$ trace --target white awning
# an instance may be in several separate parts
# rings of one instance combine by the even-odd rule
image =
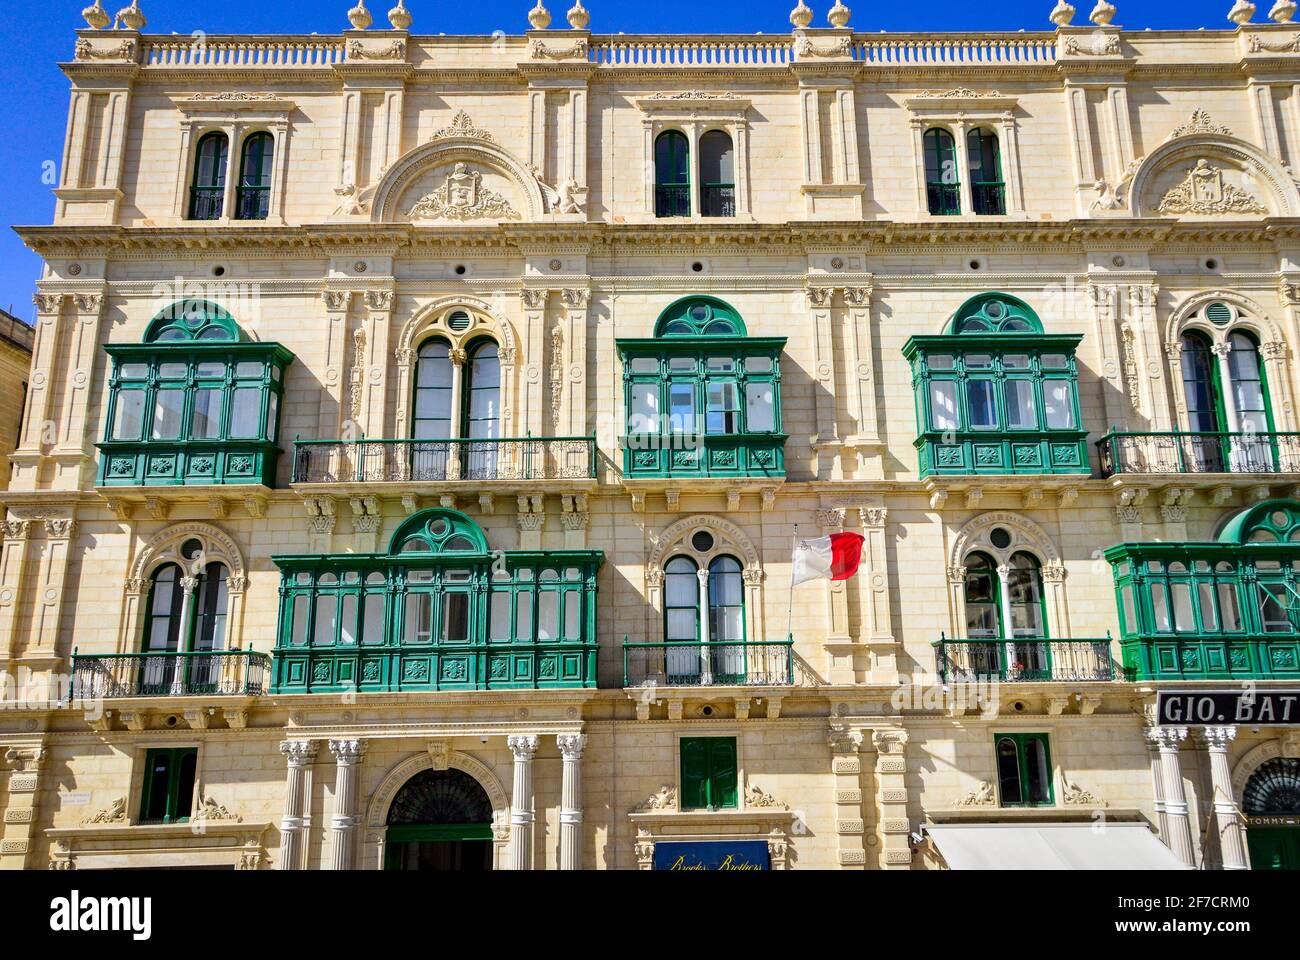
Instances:
[[[1161,842],[1144,822],[1131,822],[1096,824],[1088,823],[996,823],[927,825],[924,829],[950,869],[1100,869],[1171,870],[1190,869]]]

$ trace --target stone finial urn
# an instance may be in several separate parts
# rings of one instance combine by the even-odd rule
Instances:
[[[1297,6],[1293,0],[1276,0],[1268,15],[1273,20],[1278,23],[1285,23],[1290,21],[1296,12]]]
[[[581,0],[575,0],[574,6],[567,11],[567,19],[571,28],[577,30],[586,30],[590,22],[590,13],[583,5]]]
[[[135,31],[140,31],[147,25],[147,21],[139,7],[139,0],[132,0],[131,5],[117,12],[117,19],[128,29]]]
[[[396,30],[406,30],[410,27],[413,18],[404,5],[404,0],[398,0],[397,6],[388,11],[387,17],[391,26]]]
[[[804,2],[804,0],[798,0],[798,5],[790,12],[789,19],[792,25],[797,29],[803,29],[808,27],[812,20],[813,16],[813,12]]]
[[[528,16],[528,20],[533,29],[538,30],[545,30],[551,22],[552,17],[548,10],[543,6],[542,0],[537,0],[536,6],[529,11]]]
[[[1064,0],[1057,0],[1057,3],[1049,15],[1049,20],[1058,27],[1068,26],[1076,12],[1076,8]]]
[[[1227,16],[1230,21],[1239,26],[1249,23],[1256,10],[1256,5],[1248,0],[1236,0],[1229,12]]]
[[[363,30],[369,27],[373,21],[372,16],[365,6],[364,0],[358,0],[357,5],[350,9],[347,14],[348,19],[354,29]]]
[[[1110,24],[1117,11],[1116,6],[1104,0],[1098,0],[1098,2],[1091,12],[1089,18],[1091,22],[1098,26],[1105,26]]]
[[[101,0],[95,0],[93,5],[83,9],[81,13],[87,24],[93,29],[102,29],[110,23],[110,18],[104,9],[101,4]]]
[[[827,12],[827,18],[831,25],[836,28],[843,28],[848,25],[851,15],[851,10],[840,1],[842,0],[836,0],[835,5]]]

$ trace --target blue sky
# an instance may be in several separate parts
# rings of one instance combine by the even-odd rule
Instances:
[[[0,61],[0,84],[9,118],[20,126],[0,138],[0,167],[6,187],[0,194],[0,225],[49,223],[54,200],[41,172],[60,159],[68,100],[68,81],[55,64],[71,59],[75,28],[85,25],[78,13],[89,0],[61,0],[53,3],[19,3],[6,9],[5,28],[11,38]],[[793,0],[637,0],[585,0],[595,32],[658,33],[691,32],[787,32]],[[169,0],[140,0],[150,33],[332,33],[344,28],[351,0],[307,4],[229,0],[217,5]],[[935,0],[901,5],[845,0],[854,12],[852,26],[860,31],[971,30],[1049,30],[1048,14],[1056,0],[1004,0],[991,4]],[[527,28],[526,15],[534,0],[480,0],[468,5],[439,0],[407,0],[415,33],[489,34],[498,29],[517,34]],[[1227,29],[1231,0],[1142,0],[1111,0],[1119,7],[1116,22],[1130,28]],[[40,262],[10,230],[0,228],[0,306],[30,322],[33,316],[32,296]],[[544,0],[559,27],[572,0]],[[825,26],[825,13],[835,0],[808,0],[818,26]],[[394,0],[369,3],[378,26]],[[1076,0],[1076,23],[1085,22],[1091,2]],[[1256,21],[1264,21],[1272,0],[1257,0]],[[130,0],[104,2],[110,13]]]

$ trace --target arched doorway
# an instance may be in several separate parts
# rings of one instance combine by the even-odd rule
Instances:
[[[1243,810],[1248,822],[1248,842],[1252,868],[1258,870],[1300,870],[1300,758],[1275,758],[1264,763],[1252,774],[1243,791]]]
[[[415,870],[482,871],[492,869],[493,838],[492,829],[492,804],[483,787],[468,773],[454,768],[445,770],[426,769],[411,777],[396,794],[390,807],[387,820],[384,867],[391,870]]]

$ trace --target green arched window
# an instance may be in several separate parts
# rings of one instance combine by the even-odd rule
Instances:
[[[273,164],[274,140],[270,132],[261,131],[252,134],[245,138],[242,149],[240,171],[236,199],[236,219],[253,220],[264,220],[268,216]]]
[[[109,344],[104,348],[112,360],[109,397],[99,483],[104,486],[251,483],[274,486],[280,405],[285,370],[294,357],[279,344],[248,341],[234,320],[222,307],[204,300],[184,300],[168,306],[150,321],[141,344]]]
[[[498,343],[484,336],[474,340],[462,351],[453,351],[449,342],[437,336],[426,341],[418,348],[414,387],[414,411],[410,449],[410,478],[424,480],[463,479],[497,479],[500,458],[516,451],[514,447],[501,447],[501,369]],[[457,377],[453,366],[460,363],[461,377]],[[459,314],[452,314],[453,326]]]
[[[686,136],[678,130],[669,130],[660,134],[655,140],[655,211],[657,217],[689,217],[691,213],[690,147]]]
[[[1125,665],[1136,679],[1300,679],[1300,504],[1279,498],[1242,510],[1228,521],[1212,542],[1136,543],[1113,546],[1105,554],[1114,571]]]
[[[616,342],[623,364],[626,403],[625,474],[631,477],[697,476],[771,476],[784,474],[780,410],[780,357],[786,339],[749,337],[739,311],[715,297],[688,297],[671,304],[659,316],[651,339],[621,339]]]
[[[280,692],[518,688],[595,686],[596,614],[596,573],[604,558],[599,551],[492,551],[483,530],[467,515],[447,508],[417,512],[398,526],[382,554],[274,557],[282,572],[282,602],[275,660],[275,689]]]
[[[918,438],[916,442],[921,477],[938,474],[1046,474],[1090,472],[1078,398],[1075,352],[1082,335],[1046,335],[1039,317],[1023,300],[1001,293],[986,293],[967,300],[950,318],[942,335],[911,337],[903,349],[912,366],[917,400]]]
[[[201,137],[196,145],[192,180],[191,180],[188,218],[192,220],[216,220],[222,217],[229,153],[229,142],[227,136],[220,132],[210,132]]]
[[[166,695],[218,692],[223,674],[221,658],[201,656],[226,649],[228,598],[228,568],[218,561],[194,566],[188,576],[177,563],[166,563],[154,570],[151,576],[141,639],[141,652],[147,655],[140,662],[139,695]],[[182,547],[182,556],[197,557],[198,541],[191,541]],[[193,656],[174,656],[187,653]]]
[[[967,153],[968,171],[971,183],[971,209],[978,215],[1002,215],[1006,213],[1005,184],[1002,176],[998,137],[993,131],[985,128],[974,128],[967,133]]]
[[[930,128],[923,136],[923,145],[928,211],[931,215],[955,215],[960,213],[960,183],[954,141],[950,132],[942,128]]]

